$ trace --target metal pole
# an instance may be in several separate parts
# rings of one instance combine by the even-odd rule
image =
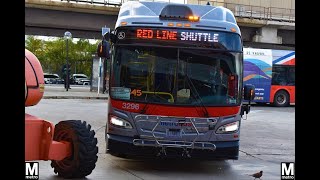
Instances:
[[[69,71],[68,56],[68,40],[67,38],[66,50],[66,54],[67,52],[66,57],[66,91],[68,91],[69,87]]]
[[[101,56],[99,59],[99,70],[98,83],[98,88],[97,92],[99,95],[100,91],[100,87],[101,75],[101,64],[102,66]]]

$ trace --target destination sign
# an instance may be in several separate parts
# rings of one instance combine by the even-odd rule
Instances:
[[[137,43],[149,44],[157,43],[154,45],[169,46],[197,47],[206,48],[211,48],[229,50],[242,51],[242,43],[240,35],[236,33],[221,31],[198,30],[181,28],[182,29],[165,28],[143,27],[122,27],[116,30],[117,43],[123,43],[128,44]]]
[[[219,42],[218,38],[219,34],[218,33],[198,32],[191,32],[183,31],[179,32],[174,30],[162,30],[144,29],[137,29],[136,32],[136,37],[139,39],[150,39],[169,40],[173,40],[192,41],[202,41],[215,42]]]

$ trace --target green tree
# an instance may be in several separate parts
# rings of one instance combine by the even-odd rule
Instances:
[[[57,38],[57,40],[51,41],[46,41],[45,51],[46,53],[46,71],[50,73],[56,73],[60,75],[61,77],[62,73],[61,71],[63,64],[67,63],[66,62],[66,43],[65,43],[63,38]],[[69,43],[70,44],[71,40]],[[70,57],[70,52],[69,55]]]
[[[56,40],[50,41],[39,40],[32,36],[28,36],[25,43],[25,47],[36,55],[40,61],[44,72],[51,73],[56,73],[62,76],[62,67],[66,62],[66,40],[63,38],[57,38]],[[95,44],[90,44],[89,39],[79,39],[76,43],[71,40],[68,40],[68,61],[71,66],[71,73],[83,73],[91,77],[92,55],[96,53],[96,49],[98,44],[98,40]]]
[[[91,76],[91,75],[92,55],[96,53],[97,43],[95,44],[90,44],[89,40],[85,39],[80,39],[77,43],[73,44],[73,49],[72,53],[75,53],[71,56],[76,59],[73,59],[72,62],[72,67],[73,67],[72,71],[75,73],[83,73],[88,75]]]
[[[45,59],[44,57],[46,53],[44,49],[45,45],[45,44],[43,40],[37,39],[33,36],[27,36],[27,38],[25,42],[25,48],[32,52],[39,60],[41,64],[45,63]]]

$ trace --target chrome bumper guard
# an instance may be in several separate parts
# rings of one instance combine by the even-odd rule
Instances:
[[[180,148],[187,149],[185,148],[192,149],[198,149],[205,150],[205,149],[214,151],[216,150],[216,146],[212,143],[204,142],[194,142],[176,141],[158,140],[139,139],[134,139],[133,142],[134,145],[139,146],[143,146],[162,147],[162,148],[169,147]]]

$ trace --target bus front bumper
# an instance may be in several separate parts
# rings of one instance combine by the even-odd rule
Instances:
[[[161,156],[165,155],[167,157],[181,157],[181,155],[185,153],[186,149],[191,158],[200,159],[230,159],[237,160],[239,153],[239,141],[226,141],[204,142],[195,142],[193,145],[192,142],[186,143],[179,142],[175,141],[175,143],[167,141],[163,142],[158,142],[150,140],[144,140],[136,138],[124,136],[115,135],[111,134],[106,134],[106,141],[108,149],[107,148],[108,153],[122,155],[130,157],[146,157],[144,158],[152,157],[158,157],[160,152]],[[165,152],[162,150],[165,149]]]

